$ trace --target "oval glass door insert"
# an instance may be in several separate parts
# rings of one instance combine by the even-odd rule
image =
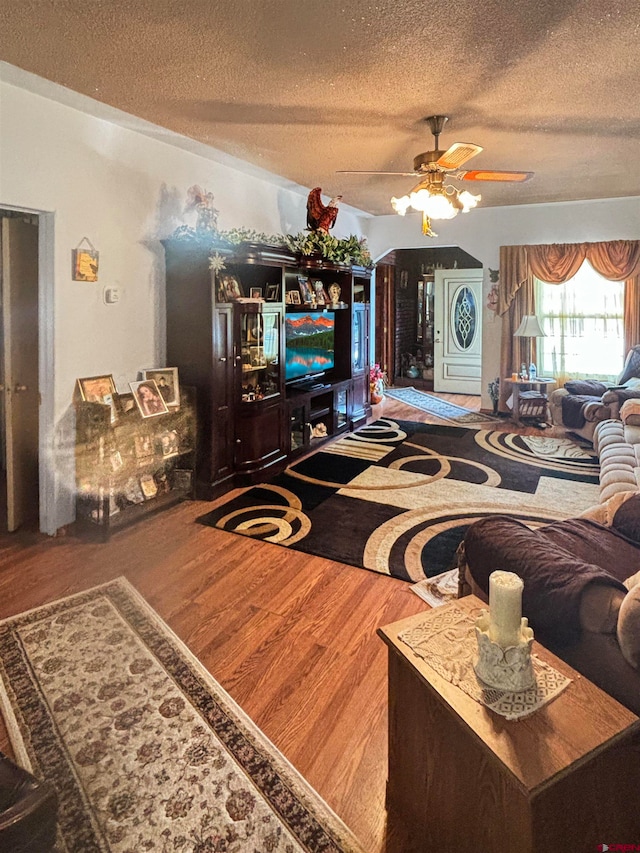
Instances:
[[[451,311],[451,327],[456,345],[462,350],[468,350],[473,344],[477,329],[477,305],[473,291],[468,287],[463,285],[458,289],[452,302]]]

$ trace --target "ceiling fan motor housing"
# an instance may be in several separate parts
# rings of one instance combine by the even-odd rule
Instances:
[[[435,150],[424,152],[418,155],[414,158],[413,165],[414,171],[418,172],[435,171],[437,167],[436,164],[440,157],[445,153],[443,150],[435,149]]]

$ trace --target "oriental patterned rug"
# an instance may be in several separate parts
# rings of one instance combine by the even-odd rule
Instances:
[[[533,527],[573,516],[599,502],[598,459],[570,439],[519,435],[496,431],[382,419],[350,435],[331,443],[267,483],[255,486],[198,519],[201,523],[414,582],[438,575],[455,566],[456,550],[472,521],[490,514],[510,515]]]
[[[462,425],[496,422],[502,420],[497,416],[473,411],[412,387],[385,388],[385,394],[408,405],[435,416],[443,420]]]
[[[349,831],[123,577],[113,582],[0,622],[0,696],[2,710],[19,763],[53,784],[59,797],[59,853],[142,853],[250,853],[363,853]]]

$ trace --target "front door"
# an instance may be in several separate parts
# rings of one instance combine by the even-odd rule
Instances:
[[[2,222],[2,384],[7,492],[7,528],[11,533],[26,522],[37,520],[39,515],[38,451],[39,443],[38,332],[38,226],[21,218],[3,217]]]
[[[434,318],[435,322],[434,349],[434,391],[475,395],[481,395],[482,286],[483,274],[482,269],[452,270],[436,270],[434,284]]]

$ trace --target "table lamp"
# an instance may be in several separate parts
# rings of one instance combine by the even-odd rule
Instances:
[[[540,325],[536,315],[524,315],[520,324],[514,333],[514,337],[525,337],[531,339],[546,335]],[[529,346],[529,365],[533,365],[533,346],[530,339]]]

